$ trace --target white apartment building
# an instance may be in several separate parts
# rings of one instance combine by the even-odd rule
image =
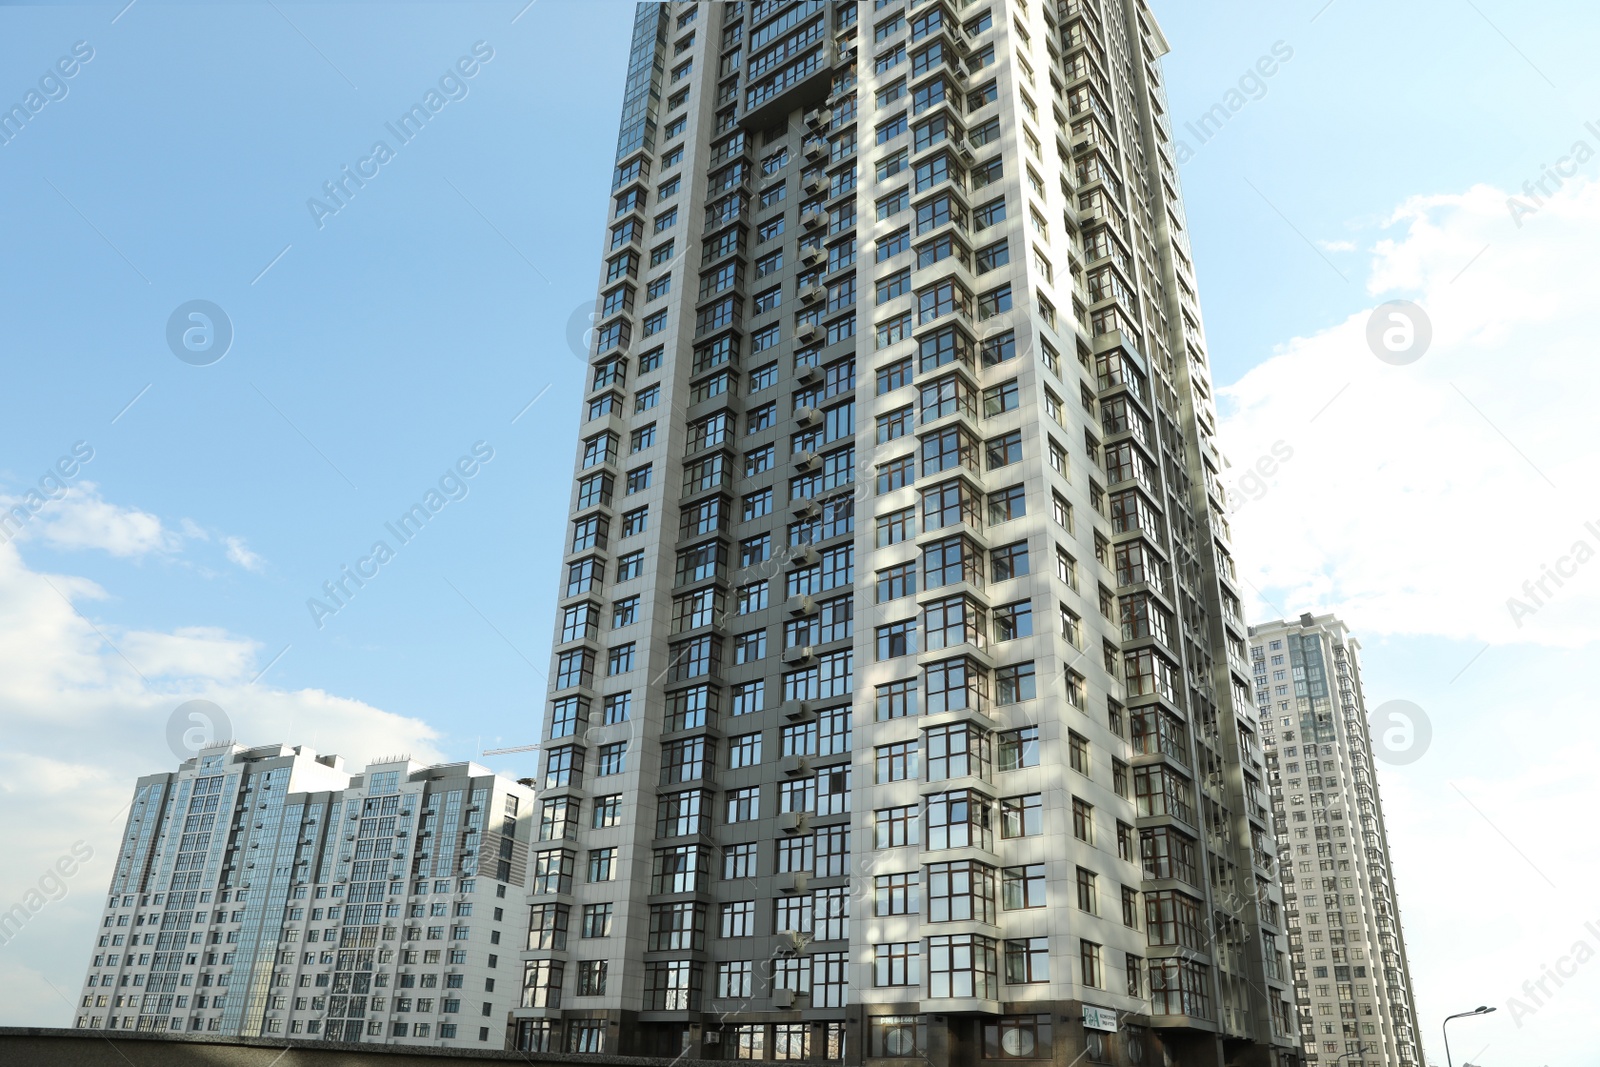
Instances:
[[[137,783],[76,1018],[79,1028],[503,1049],[510,1010],[519,997],[517,942],[526,916],[523,897],[532,790],[469,762],[425,767],[405,757],[378,760],[357,774],[345,770],[342,759],[302,747],[219,744],[205,748],[174,771],[144,776]]]
[[[1422,1062],[1411,983],[1373,755],[1356,640],[1336,617],[1304,615],[1293,621],[1274,621],[1250,627],[1253,673],[1270,775],[1293,970],[1306,1063],[1333,1067],[1414,1067]]]

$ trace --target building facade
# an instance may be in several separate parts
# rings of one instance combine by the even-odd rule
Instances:
[[[1291,1064],[1299,1055],[1260,739],[1223,499],[1206,353],[1159,64],[1166,42],[1142,0],[921,0],[639,4],[635,19],[561,580],[516,1040],[521,1048],[728,1058],[1218,1064]]]
[[[1250,628],[1252,666],[1273,795],[1278,850],[1305,1061],[1309,1064],[1349,1063],[1353,1067],[1405,1067],[1422,1063],[1410,977],[1378,784],[1356,641],[1337,617],[1304,615],[1297,620],[1265,622]]]
[[[338,756],[319,756],[306,747],[222,745],[208,746],[174,771],[138,779],[75,1023],[83,1028],[501,1049],[507,1044],[509,1011],[518,998],[517,942],[521,935],[532,790],[469,762],[425,767],[405,758],[379,760],[353,776]]]

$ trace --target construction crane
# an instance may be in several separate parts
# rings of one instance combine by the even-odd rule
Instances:
[[[501,755],[535,751],[541,747],[540,743],[534,743],[525,745],[506,747],[481,751],[479,755],[486,756]]]

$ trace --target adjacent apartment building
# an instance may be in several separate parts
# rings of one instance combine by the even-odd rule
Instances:
[[[518,943],[521,935],[532,790],[469,762],[425,767],[404,757],[376,761],[357,774],[344,770],[342,758],[284,745],[249,747],[225,742],[205,748],[174,771],[143,776],[136,785],[110,891],[78,1004],[77,1027],[500,1049],[507,1045],[510,1010],[519,1000]]]
[[[1301,1035],[1306,1063],[1333,1067],[1340,1062],[1356,1067],[1405,1067],[1422,1063],[1413,997],[1363,693],[1357,643],[1337,617],[1306,615],[1294,621],[1274,621],[1250,627],[1250,642],[1254,682],[1269,767]]]
[[[516,1039],[520,1048],[753,1059],[1093,1062],[1097,1064],[1294,1064],[1300,1052],[1261,744],[1219,470],[1208,363],[1160,64],[1167,42],[1143,0],[766,0],[637,5],[560,580]]]

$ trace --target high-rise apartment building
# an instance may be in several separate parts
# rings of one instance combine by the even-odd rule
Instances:
[[[1307,614],[1294,621],[1271,621],[1250,628],[1252,666],[1276,816],[1278,850],[1305,1061],[1325,1067],[1403,1067],[1422,1063],[1410,978],[1377,779],[1356,641],[1336,616]]]
[[[639,4],[633,35],[559,601],[517,1039],[520,1047],[726,1058],[1216,1064],[1290,1064],[1299,1058],[1259,736],[1213,436],[1216,422],[1159,62],[1167,44],[1142,0],[883,0]]]
[[[338,756],[319,756],[306,747],[208,745],[175,771],[144,776],[137,783],[75,1021],[82,1028],[503,1049],[511,1010],[518,1000],[531,789],[468,762],[425,767],[404,757],[381,760],[352,776]]]

